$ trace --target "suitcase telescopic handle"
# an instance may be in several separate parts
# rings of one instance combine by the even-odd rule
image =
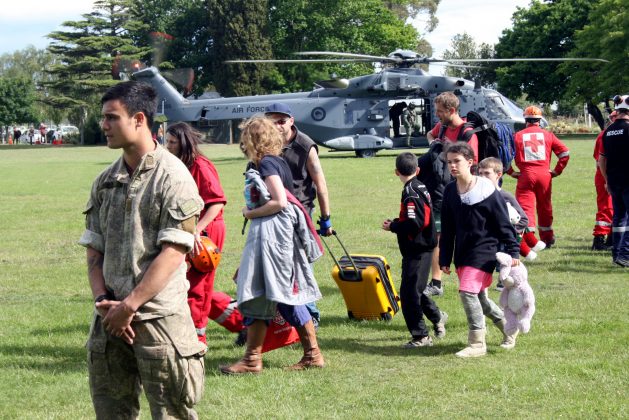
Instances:
[[[352,266],[353,266],[354,272],[358,276],[360,276],[360,272],[353,259],[340,239],[336,231],[332,229],[332,234],[337,240],[341,246]],[[323,236],[321,236],[322,241],[327,249],[339,270],[340,273],[343,273],[343,270],[339,262],[325,240]]]

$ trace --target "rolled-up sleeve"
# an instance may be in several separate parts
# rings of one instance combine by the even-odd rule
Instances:
[[[105,249],[104,237],[103,237],[100,225],[99,216],[99,205],[96,192],[96,185],[94,185],[91,194],[84,211],[86,228],[78,242],[78,244],[85,247],[89,247],[99,252],[104,253]]]
[[[192,182],[180,182],[172,185],[165,192],[159,232],[157,238],[157,245],[160,246],[164,243],[170,243],[183,246],[187,252],[192,250],[194,243],[194,233],[196,229],[196,223],[200,212],[203,207],[203,201],[197,192],[196,185]]]

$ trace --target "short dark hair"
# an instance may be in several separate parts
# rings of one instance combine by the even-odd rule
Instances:
[[[101,98],[101,105],[112,100],[120,100],[130,116],[135,114],[141,112],[145,115],[149,129],[153,126],[154,117],[157,107],[157,94],[154,88],[148,84],[136,81],[126,81],[110,87]]]
[[[415,155],[409,152],[403,152],[397,156],[396,161],[396,168],[401,175],[406,176],[414,175],[416,172],[418,167],[418,163],[417,159]]]
[[[180,144],[180,155],[178,156],[183,163],[189,168],[190,168],[198,156],[203,155],[198,146],[201,141],[201,133],[194,129],[186,122],[178,122],[173,124],[168,125],[167,134],[169,134],[178,140]]]
[[[446,150],[446,154],[460,154],[467,160],[474,159],[474,152],[470,145],[466,142],[461,141],[450,145]]]

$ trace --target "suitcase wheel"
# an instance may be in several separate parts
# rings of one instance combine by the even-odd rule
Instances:
[[[391,314],[387,312],[388,313],[382,313],[381,315],[381,319],[385,321],[390,321],[392,320],[392,316]]]
[[[348,315],[349,319],[355,319],[354,315],[353,315],[352,311],[348,311]]]

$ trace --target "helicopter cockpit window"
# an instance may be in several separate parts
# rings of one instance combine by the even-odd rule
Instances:
[[[507,112],[507,108],[502,98],[498,95],[485,96],[487,117],[491,120],[505,119],[509,117],[509,113]]]

